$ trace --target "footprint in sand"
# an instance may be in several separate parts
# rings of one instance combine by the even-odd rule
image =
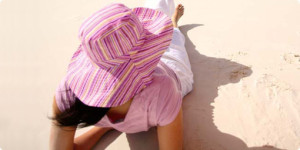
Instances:
[[[278,80],[277,78],[273,76],[268,74],[264,74],[263,76],[256,80],[256,87],[259,93],[261,93],[263,97],[266,96],[268,100],[273,100],[277,98],[278,98],[278,96],[283,94],[287,94],[293,91],[291,87],[288,84]]]
[[[263,76],[255,80],[255,89],[256,95],[259,101],[257,101],[257,106],[261,106],[262,107],[264,111],[262,112],[267,115],[274,114],[283,120],[285,120],[287,127],[294,135],[295,136],[299,137],[300,133],[299,127],[300,121],[300,107],[299,98],[297,91],[289,84],[272,75],[268,74],[264,74]]]
[[[235,69],[236,70],[230,72],[230,81],[231,81],[233,82],[248,76],[251,74],[251,67],[245,66],[246,67],[242,67]]]
[[[289,53],[285,53],[283,56],[283,60],[288,63],[291,64],[296,64],[300,65],[300,55],[299,54]]]

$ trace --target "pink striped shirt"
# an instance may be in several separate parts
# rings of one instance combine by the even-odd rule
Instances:
[[[173,70],[172,70],[164,63],[160,61],[153,74],[153,80],[151,84],[135,96],[132,102],[124,120],[117,122],[112,122],[106,115],[94,126],[108,127],[112,127],[117,130],[122,132],[129,133],[137,133],[135,132],[147,131],[151,127],[159,125],[162,126],[166,125],[170,123],[174,120],[178,113],[180,109],[182,103],[181,88],[180,82]],[[62,111],[70,106],[70,105],[75,98],[75,96],[65,83],[64,79],[63,79],[57,89],[55,95],[58,108]]]

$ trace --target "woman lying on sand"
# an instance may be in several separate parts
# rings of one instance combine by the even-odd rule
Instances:
[[[184,46],[185,38],[178,28],[178,22],[184,12],[184,8],[180,3],[175,9],[173,0],[148,0],[145,6],[131,9],[122,4],[112,4],[101,9],[86,19],[79,29],[79,36],[81,43],[78,49],[73,55],[69,65],[67,73],[61,81],[56,91],[53,103],[53,113],[50,140],[50,149],[56,150],[91,149],[106,132],[113,129],[127,133],[135,133],[147,130],[152,127],[157,127],[158,141],[160,150],[183,150],[182,105],[182,98],[192,90],[193,76],[189,60]],[[77,138],[74,137],[76,129],[93,125],[94,127]]]

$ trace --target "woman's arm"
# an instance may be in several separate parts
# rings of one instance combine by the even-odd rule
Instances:
[[[174,121],[167,125],[163,126],[158,126],[157,129],[159,145],[159,149],[162,150],[182,150],[183,148],[183,127],[182,112],[182,108],[180,108],[180,110],[177,116]]]
[[[63,127],[63,128],[58,126],[54,124],[52,124],[50,134],[50,150],[74,150],[74,146],[73,144],[75,132],[76,128],[74,127]]]
[[[74,141],[74,137],[76,129],[76,127],[60,127],[56,125],[56,121],[52,121],[50,135],[50,143],[49,141],[50,150],[73,150],[74,148],[74,144],[73,146]],[[55,96],[54,98],[52,107],[53,111],[53,115],[60,113],[56,103]]]
[[[59,127],[53,124],[51,129],[50,144],[50,150],[87,150],[91,149],[106,132],[112,129],[113,128],[108,128],[94,127],[80,136],[74,139],[75,132],[76,128],[74,127]]]
[[[86,149],[84,150],[90,149],[94,146],[101,137],[103,135],[108,131],[114,128],[109,128],[95,127],[78,137],[74,139],[75,134],[76,130],[76,127],[60,127],[55,124],[55,121],[52,121],[52,124],[50,134],[50,150],[74,150]],[[54,97],[53,105],[53,109],[54,115],[60,112],[57,106],[55,98]]]
[[[74,143],[75,145],[75,149],[78,150],[87,150],[92,148],[106,132],[112,129],[114,128],[112,128],[94,127],[88,131],[80,136],[76,138],[75,139]]]

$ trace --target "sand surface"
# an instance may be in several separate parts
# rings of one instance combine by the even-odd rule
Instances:
[[[183,2],[186,12],[179,24],[181,31],[186,35],[186,46],[192,66],[195,78],[194,90],[184,98],[183,106],[184,120],[184,149],[189,150],[237,150],[258,149],[274,150],[281,149],[296,150],[300,148],[300,28],[300,0],[206,0],[196,1],[188,0]],[[129,0],[125,2],[120,0],[88,0],[29,0],[25,1],[17,0],[0,0],[0,89],[1,93],[0,116],[0,150],[42,150],[48,148],[50,122],[47,118],[51,113],[52,96],[60,80],[65,74],[71,56],[78,46],[79,42],[77,38],[78,29],[84,18],[105,5],[114,2],[123,2],[130,7],[143,6],[144,1]],[[157,148],[156,128],[152,128],[147,132],[127,135],[116,131],[109,132],[98,144],[94,149],[123,150],[153,150]],[[87,130],[88,129],[78,131],[77,136]]]

